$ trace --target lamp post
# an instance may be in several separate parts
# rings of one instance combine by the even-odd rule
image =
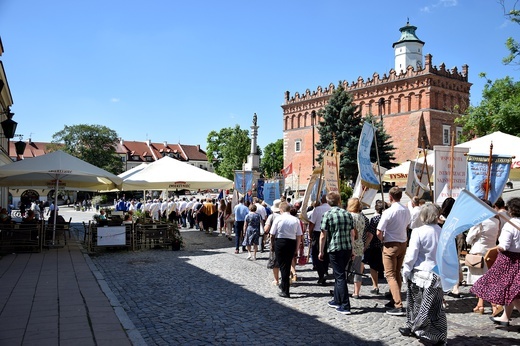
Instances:
[[[5,138],[7,138],[7,153],[9,156],[9,139],[12,139],[15,135],[16,130],[17,126],[17,122],[13,121],[12,118],[15,115],[11,111],[9,107],[7,107],[7,110],[3,112],[6,116],[8,118],[0,123]]]
[[[19,141],[14,144],[15,146],[15,151],[17,156],[16,160],[18,161],[22,160],[26,146],[26,144],[23,140],[22,142],[23,135],[19,135]]]
[[[316,113],[314,109],[311,113],[311,117],[312,133],[312,168],[314,172],[315,166],[315,123]]]

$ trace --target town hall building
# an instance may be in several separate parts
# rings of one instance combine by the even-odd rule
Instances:
[[[419,39],[416,34],[417,27],[407,24],[400,28],[401,36],[397,42],[393,43],[395,62],[394,68],[381,76],[377,73],[365,80],[361,77],[351,83],[343,80],[343,87],[352,94],[354,104],[358,105],[361,116],[372,115],[383,122],[385,130],[393,142],[397,164],[417,157],[418,150],[422,147],[419,133],[427,133],[430,149],[435,145],[450,145],[453,135],[456,143],[463,129],[455,125],[453,121],[468,109],[471,83],[468,82],[468,65],[463,65],[460,71],[457,67],[448,70],[443,62],[438,66],[434,65],[430,54],[423,55],[424,42]],[[304,190],[313,167],[319,165],[316,161],[318,154],[314,148],[314,144],[319,141],[318,127],[321,119],[318,112],[328,104],[329,99],[337,86],[332,83],[325,88],[319,87],[314,91],[306,90],[304,94],[286,92],[283,112],[284,168],[292,163],[292,176],[287,177],[286,186],[298,186],[298,190]]]

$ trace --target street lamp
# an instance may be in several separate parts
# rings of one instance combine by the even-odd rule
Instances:
[[[24,153],[26,147],[26,143],[23,141],[22,140],[23,136],[21,135],[19,135],[19,141],[14,144],[15,146],[15,150],[17,157],[17,161],[19,161],[21,160]]]
[[[15,137],[15,133],[17,126],[17,122],[13,121],[12,118],[15,114],[11,112],[9,106],[6,111],[3,113],[6,115],[7,119],[1,122],[0,124],[2,128],[5,138],[11,139]]]
[[[315,123],[316,113],[314,109],[311,113],[311,117],[312,133],[312,168],[314,172],[315,166]]]

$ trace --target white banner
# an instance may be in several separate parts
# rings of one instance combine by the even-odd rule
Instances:
[[[469,148],[455,147],[453,149],[453,158],[451,154],[452,148],[448,146],[434,146],[435,159],[434,162],[434,173],[435,203],[441,205],[447,197],[451,197],[455,199],[459,196],[461,190],[466,187],[466,159],[465,154],[469,152]]]

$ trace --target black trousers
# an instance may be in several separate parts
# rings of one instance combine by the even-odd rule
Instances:
[[[318,274],[319,280],[323,280],[328,269],[329,263],[329,256],[325,248],[324,260],[322,261],[318,259],[319,253],[319,239],[321,235],[321,231],[312,231],[312,247],[311,254],[313,266],[315,267]]]
[[[278,263],[280,269],[281,279],[281,290],[289,296],[290,278],[290,273],[292,260],[294,256],[296,249],[296,239],[277,238],[275,244],[275,251],[276,259]]]

